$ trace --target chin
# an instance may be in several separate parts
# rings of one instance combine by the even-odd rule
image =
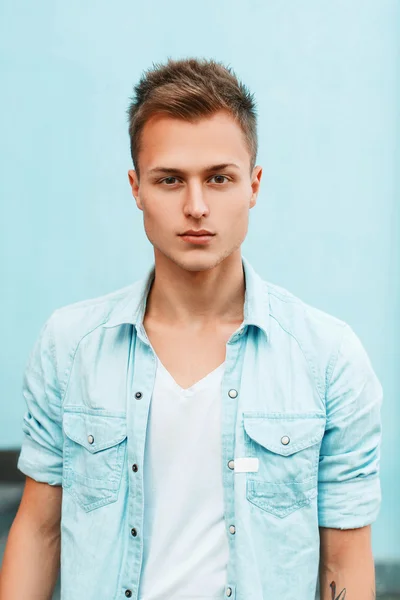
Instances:
[[[210,269],[214,267],[219,262],[212,256],[196,257],[187,257],[186,259],[180,260],[178,259],[175,261],[177,265],[186,270],[192,272],[205,271]]]
[[[210,270],[216,267],[234,253],[231,251],[223,253],[217,254],[213,253],[205,252],[203,256],[195,256],[194,254],[191,256],[187,256],[181,260],[181,257],[176,257],[176,260],[172,259],[177,265],[186,270],[192,272],[198,272]]]
[[[192,272],[206,271],[213,268],[220,263],[222,259],[208,251],[199,251],[175,254],[168,252],[164,252],[158,248],[158,251],[163,254],[164,258],[170,261],[182,269]]]

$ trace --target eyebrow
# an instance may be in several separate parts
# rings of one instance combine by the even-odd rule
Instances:
[[[183,175],[187,172],[178,168],[171,168],[160,166],[158,166],[148,171],[148,175],[158,173],[162,173],[181,174]],[[233,167],[240,170],[240,168],[237,164],[233,163],[220,163],[222,164],[212,165],[204,168],[203,172],[209,172],[216,171],[224,169],[228,167]]]

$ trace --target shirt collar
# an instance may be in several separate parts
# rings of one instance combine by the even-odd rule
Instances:
[[[242,325],[253,325],[259,328],[269,337],[270,314],[269,311],[269,295],[267,282],[261,278],[246,258],[242,254],[242,262],[245,280],[244,320]],[[143,320],[149,291],[155,275],[155,265],[153,264],[148,270],[145,276],[133,284],[129,293],[124,299],[116,303],[109,315],[108,319],[102,326],[108,328],[124,324],[131,324],[137,327],[143,327]]]

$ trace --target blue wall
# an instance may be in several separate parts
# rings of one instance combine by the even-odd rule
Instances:
[[[396,0],[309,1],[225,0],[190,3],[184,0],[109,3],[48,0],[40,3],[0,1],[0,53],[3,77],[0,107],[2,137],[0,193],[1,308],[0,449],[18,447],[22,439],[23,398],[20,391],[22,374],[29,352],[43,322],[56,307],[118,289],[143,275],[154,254],[142,227],[142,213],[136,208],[128,186],[127,171],[131,167],[125,111],[135,82],[152,63],[189,55],[211,57],[231,65],[258,98],[260,149],[257,163],[263,166],[263,178],[257,206],[250,211],[250,230],[242,250],[264,278],[285,287],[310,303],[347,321],[362,339],[384,388],[382,457],[381,464],[383,502],[380,515],[373,527],[373,549],[377,560],[400,560],[400,480],[398,367],[399,363],[399,180],[395,167],[399,165],[399,59],[400,5]]]

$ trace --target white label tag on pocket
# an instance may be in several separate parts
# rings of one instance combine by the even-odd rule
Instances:
[[[234,472],[257,472],[259,469],[259,459],[255,457],[245,457],[241,458],[234,458]]]

